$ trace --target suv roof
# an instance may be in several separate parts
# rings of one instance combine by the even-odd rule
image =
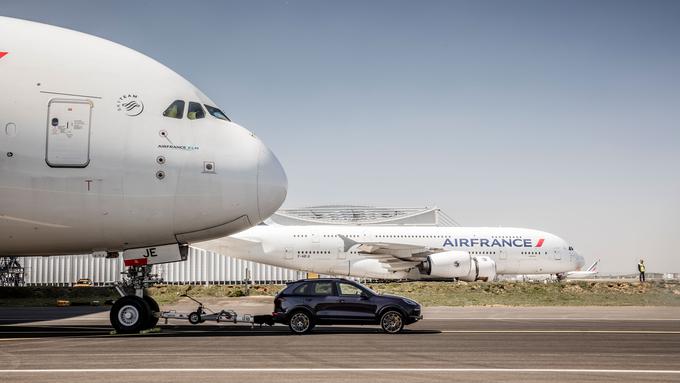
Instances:
[[[326,277],[324,278],[307,278],[289,282],[286,283],[287,285],[295,283],[304,282],[325,281],[337,281],[352,282],[356,282],[345,278],[338,278]]]

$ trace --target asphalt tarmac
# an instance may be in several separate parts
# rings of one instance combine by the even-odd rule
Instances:
[[[410,327],[402,334],[388,335],[371,326],[359,327],[345,326],[317,327],[312,334],[303,336],[290,335],[286,326],[255,327],[208,323],[195,326],[176,321],[160,325],[160,331],[141,335],[111,335],[105,307],[72,307],[68,308],[0,308],[0,382],[170,382],[205,381],[348,382],[367,381],[374,382],[497,381],[510,382],[581,381],[604,382],[680,382],[680,317],[676,308],[595,309],[591,308],[538,308],[523,310],[506,308],[432,309],[424,311],[426,319]]]

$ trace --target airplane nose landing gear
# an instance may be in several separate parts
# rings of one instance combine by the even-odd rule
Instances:
[[[145,265],[141,266],[130,266],[126,272],[127,276],[122,284],[115,287],[118,292],[121,296],[114,304],[110,312],[110,320],[117,333],[136,333],[143,330],[155,327],[159,319],[160,311],[159,306],[155,300],[149,296],[144,294],[144,289],[149,287],[156,283],[162,282],[157,276],[151,273],[151,265]],[[131,288],[135,291],[134,295],[125,293],[126,288]]]

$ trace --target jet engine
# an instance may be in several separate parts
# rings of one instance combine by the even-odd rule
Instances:
[[[465,277],[459,277],[460,280],[472,282],[473,281],[479,280],[487,282],[493,280],[496,276],[496,265],[494,260],[489,257],[485,256],[478,256],[476,257],[472,257],[473,266],[469,275]]]
[[[465,281],[474,281],[479,280],[486,281],[493,280],[496,275],[496,264],[490,257],[482,256],[472,257],[467,251],[448,251],[429,255],[426,260],[419,267],[421,274],[425,274],[433,278],[441,278],[446,279],[455,278]]]

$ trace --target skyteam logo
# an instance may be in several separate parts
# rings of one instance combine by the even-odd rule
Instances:
[[[529,248],[534,246],[532,239],[519,238],[505,239],[471,238],[452,238],[454,239],[446,238],[442,247],[520,247]],[[535,247],[540,248],[544,244],[544,239],[540,238],[536,243]]]
[[[119,97],[116,104],[118,112],[123,112],[127,115],[132,117],[140,115],[144,110],[144,105],[141,99],[137,94],[129,94]]]

